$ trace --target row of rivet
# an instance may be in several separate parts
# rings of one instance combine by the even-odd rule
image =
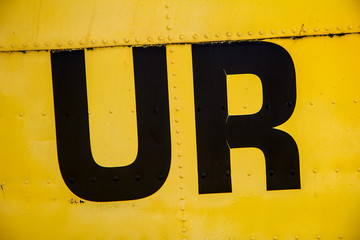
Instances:
[[[241,32],[237,32],[234,34],[230,32],[226,32],[224,35],[229,38],[236,35],[238,38],[245,35],[252,36],[257,33],[253,31],[249,31],[244,34]],[[59,42],[61,41],[55,43],[56,47],[70,47],[76,44],[73,40],[68,40],[67,43]],[[293,28],[289,31],[295,34],[299,31],[299,34],[304,33],[309,33],[309,28],[303,28],[298,31],[296,28]],[[102,39],[101,41],[104,46],[111,44],[107,39]],[[116,45],[120,45],[120,40],[117,38],[115,38],[111,41]],[[25,42],[20,46],[25,49],[30,45],[28,42]],[[89,41],[90,45],[95,45],[97,42],[96,38]],[[197,34],[193,34],[190,38],[197,39],[202,35]],[[179,34],[178,39],[183,40],[187,37],[183,34]],[[173,35],[168,35],[167,38],[170,42],[175,39]],[[127,45],[131,42],[130,38],[124,38],[123,40]],[[140,43],[140,38],[135,36],[134,40],[135,44]],[[258,32],[258,36],[262,36],[266,34],[266,32],[262,30]],[[205,39],[208,39],[212,36],[208,33],[206,33],[203,35]],[[154,39],[150,36],[146,38],[147,42],[151,43]],[[81,46],[84,46],[86,42],[83,40],[81,40],[77,43]],[[342,27],[337,25],[336,30],[341,34]],[[284,34],[288,32],[287,29],[281,29],[279,33]],[[42,45],[38,42],[34,42],[33,45],[37,48]],[[45,47],[51,47],[51,42],[44,42]],[[166,38],[163,36],[159,36],[156,38],[160,41],[162,41]],[[222,34],[218,32],[213,35],[218,39]],[[316,27],[313,30],[314,33],[318,33],[321,29]],[[275,35],[277,30],[272,30],[268,32],[272,35]],[[17,46],[16,43],[11,43],[9,47],[14,48]],[[169,23],[166,28],[168,30],[172,30],[173,28]],[[326,32],[330,31],[331,27],[324,27]],[[0,48],[4,48],[6,46],[2,43],[0,43]],[[348,30],[352,30],[353,26],[351,25],[347,27]],[[166,19],[170,20],[170,14],[166,15]]]
[[[180,200],[181,204],[180,205],[180,209],[182,213],[181,216],[181,223],[182,221],[181,230],[182,234],[186,234],[187,230],[185,226],[186,219],[185,214],[185,202],[184,204],[185,197],[183,191],[184,187],[183,186],[183,180],[184,178],[182,161],[182,153],[179,147],[179,151],[177,151],[177,155],[179,162],[179,175],[180,183],[179,187],[180,191]],[[176,143],[178,146],[182,145],[182,142],[180,136],[181,133],[179,125],[180,120],[178,116],[177,115],[179,114],[180,110],[179,102],[180,98],[177,94],[179,89],[178,88],[178,84],[174,81],[173,82],[174,93],[175,113],[176,133],[177,139]],[[169,48],[169,52],[171,53],[170,62],[173,67],[175,65],[175,61],[172,57],[174,52],[174,48]],[[172,72],[170,77],[172,78],[171,80],[175,80],[176,72]]]
[[[182,170],[183,166],[180,162],[178,166],[180,170],[179,178],[183,180],[184,176],[181,170]],[[119,176],[114,176],[111,180],[115,182],[119,181]],[[89,181],[94,182],[96,182],[98,178],[94,177],[90,177]],[[134,179],[137,181],[138,181],[142,178],[141,177],[140,175],[136,175]],[[314,175],[319,173],[320,172],[316,169],[312,169],[314,170],[312,171]],[[155,176],[160,180],[164,179],[162,175],[157,175],[159,176]],[[337,168],[333,170],[336,173],[340,173],[340,169],[338,168]],[[253,175],[252,171],[248,171],[247,174],[247,176],[251,176]],[[185,196],[181,195],[180,198],[180,200],[185,200]],[[71,177],[70,182],[74,183],[76,179],[72,178]],[[181,183],[178,189],[183,190],[183,186]],[[28,180],[27,180],[23,183],[28,184],[31,182]],[[359,173],[360,173],[360,167],[355,170]],[[51,180],[47,180],[47,184],[51,184]],[[181,210],[183,211],[186,209],[182,205]],[[181,159],[182,154],[178,154],[179,159]],[[1,185],[5,185],[7,183],[3,181]],[[182,221],[185,222],[186,220],[186,218],[182,218]]]
[[[18,115],[19,117],[23,117],[24,115],[24,113],[23,112],[19,112]],[[312,106],[316,104],[315,103],[314,101],[310,101],[309,104],[310,105]],[[111,114],[113,114],[115,112],[111,109],[110,109],[107,111]],[[180,107],[178,105],[175,109],[177,112],[180,111]],[[286,105],[286,106],[291,107],[291,102],[287,102]],[[46,112],[42,112],[41,115],[43,116],[47,116],[47,114]],[[130,111],[133,113],[135,113],[135,109],[133,107]],[[175,100],[178,100],[179,98],[176,94],[174,97]],[[358,103],[358,99],[354,99],[353,101],[354,103]],[[332,100],[331,103],[332,104],[336,104],[336,100]],[[175,122],[179,122],[180,120],[181,119],[175,118]],[[177,84],[174,84],[173,88],[177,88]],[[249,106],[245,105],[242,107],[245,109]],[[173,64],[175,63],[174,60],[171,60],[171,64]],[[172,76],[174,76],[177,74],[174,72],[173,71]],[[269,103],[267,103],[266,107],[269,108]],[[155,107],[154,112],[157,112],[157,110]],[[91,111],[88,111],[89,114],[91,114]],[[69,113],[66,113],[66,115],[69,115]],[[199,112],[199,109],[198,110]]]

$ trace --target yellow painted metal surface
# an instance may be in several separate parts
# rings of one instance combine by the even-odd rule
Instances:
[[[98,1],[94,0],[86,1],[51,1],[19,0],[17,1],[1,1],[0,6],[0,51],[50,49],[67,49],[89,47],[100,47],[118,45],[145,45],[171,43],[179,43],[205,41],[218,41],[269,38],[277,36],[299,36],[343,33],[360,31],[359,16],[360,7],[358,0],[324,0],[320,1],[302,0],[289,1],[281,0],[266,1],[260,0],[255,1],[251,0],[240,1],[228,0],[200,0],[136,1]]]
[[[360,4],[356,0],[348,1],[172,1],[4,1],[0,3],[0,203],[0,239],[238,239],[360,239],[359,227],[360,217],[360,87],[358,83],[360,76]],[[232,193],[198,194],[198,181],[194,97],[191,43],[195,42],[260,39],[280,45],[287,50],[294,62],[296,74],[297,101],[294,112],[290,119],[278,128],[290,134],[299,147],[301,189],[272,191],[266,191],[265,159],[261,150],[254,148],[231,149]],[[171,168],[165,184],[154,194],[143,199],[100,203],[83,200],[74,195],[64,183],[58,164],[50,55],[50,51],[26,51],[31,50],[90,48],[85,50],[91,145],[93,155],[99,165],[109,167],[130,165],[137,154],[137,134],[132,45],[147,45],[166,44],[171,135]],[[261,82],[255,75],[227,75],[229,115],[253,114],[260,109],[262,100]],[[342,36],[321,36],[319,35],[346,33]],[[286,38],[294,36],[310,36],[298,39]]]

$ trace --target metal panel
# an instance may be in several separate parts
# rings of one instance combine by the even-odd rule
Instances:
[[[0,239],[263,239],[359,239],[360,203],[360,106],[360,67],[359,4],[355,1],[288,2],[282,1],[198,1],[78,2],[60,2],[15,1],[1,3],[0,40],[0,142]],[[283,124],[274,128],[284,131],[294,139],[298,149],[301,188],[267,190],[267,180],[271,171],[266,171],[265,156],[259,148],[230,148],[230,173],[225,172],[224,177],[231,177],[231,192],[206,194],[199,192],[198,159],[196,116],[192,44],[216,41],[216,45],[252,45],[258,41],[237,41],[255,39],[278,45],[289,53],[295,69],[296,85],[296,102],[291,117]],[[157,192],[141,199],[99,202],[80,198],[65,185],[59,165],[53,90],[53,72],[50,49],[84,49],[89,128],[91,152],[97,164],[106,168],[130,166],[138,154],[138,112],[136,98],[133,45],[166,45],[166,65],[170,120],[171,164],[167,179]],[[256,113],[268,103],[263,103],[265,90],[260,77],[250,72],[246,74],[232,74],[224,69],[227,87],[226,105],[229,115],[243,116]],[[162,110],[151,107],[140,110],[154,113]],[[282,107],[290,108],[285,101]],[[95,183],[88,179],[89,186]]]

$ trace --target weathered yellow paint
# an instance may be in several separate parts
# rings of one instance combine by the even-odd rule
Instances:
[[[360,5],[356,0],[342,1],[179,1],[166,1],[4,1],[0,3],[0,78],[0,239],[222,239],[297,239],[340,239],[359,240],[360,204],[360,85],[360,34]],[[297,86],[297,100],[294,112],[290,119],[278,128],[290,134],[298,144],[300,159],[301,190],[266,191],[265,160],[261,150],[254,148],[231,149],[232,193],[198,195],[194,97],[192,71],[191,42],[244,40],[264,38],[287,49],[294,62]],[[166,43],[172,156],[171,167],[167,181],[158,192],[144,199],[102,203],[83,201],[71,193],[63,181],[58,165],[51,74],[50,53],[46,51],[27,51],[23,53],[18,50],[89,48],[85,52],[92,154],[99,165],[106,166],[122,166],[130,164],[137,152],[137,136],[132,51],[127,45],[160,44]],[[229,114],[252,114],[260,109],[262,88],[255,75],[227,75]],[[344,32],[345,36],[322,36],[297,39],[275,39],[275,37],[317,35]]]
[[[260,0],[246,0],[242,1],[226,0],[181,0],[156,1],[152,0],[140,1],[98,1],[94,0],[68,1],[52,1],[18,0],[16,1],[1,1],[0,6],[0,51],[51,49],[64,49],[126,45],[146,45],[170,43],[183,43],[203,41],[221,41],[296,36],[348,33],[360,32],[360,3],[356,0],[324,0],[320,1],[304,0],[297,0],[293,1],[279,0],[266,1]]]

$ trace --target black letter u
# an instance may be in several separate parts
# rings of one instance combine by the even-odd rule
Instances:
[[[84,50],[52,52],[51,59],[55,113],[57,146],[59,164],[62,176],[66,184],[74,194],[84,199],[92,201],[109,201],[132,200],[146,197],[156,192],[164,184],[170,168],[171,154],[169,110],[165,47],[149,47],[147,48],[133,48],[134,73],[135,83],[138,137],[138,153],[136,159],[131,165],[120,167],[103,167],[96,164],[91,153],[88,112]]]

